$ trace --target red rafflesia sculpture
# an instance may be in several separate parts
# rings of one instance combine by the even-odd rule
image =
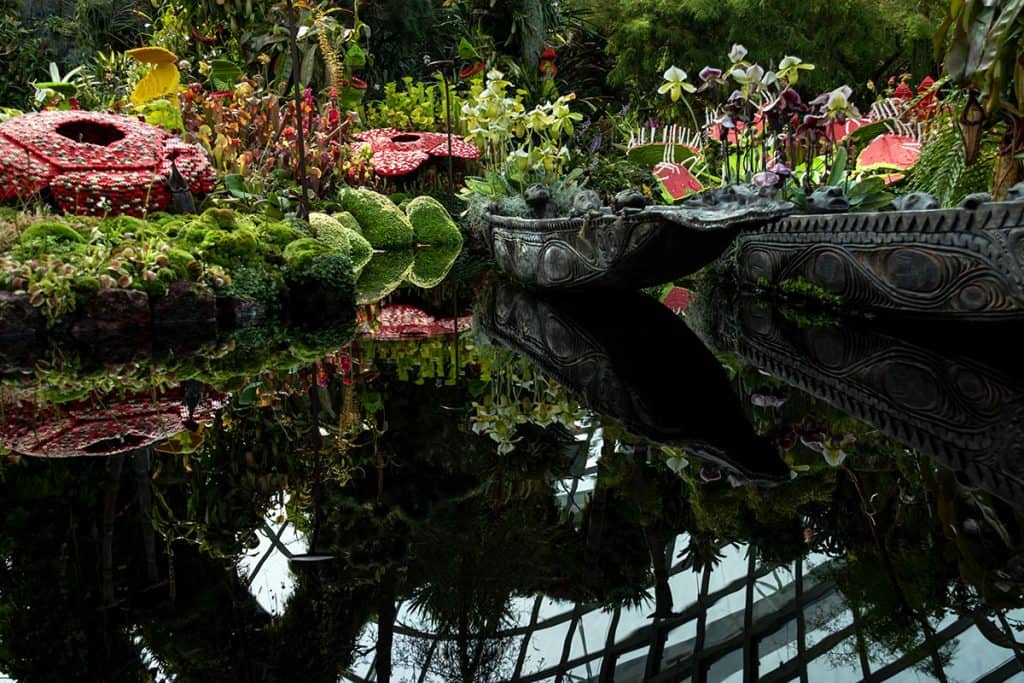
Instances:
[[[412,173],[432,157],[447,157],[449,148],[448,136],[443,133],[421,132],[403,132],[393,128],[384,128],[365,131],[353,136],[358,142],[354,145],[369,144],[373,151],[372,161],[375,173],[381,176],[390,177],[402,176]],[[458,136],[453,135],[451,142],[451,156],[455,159],[473,160],[481,156],[480,148]]]
[[[167,185],[172,159],[194,194],[204,194],[213,190],[216,174],[201,147],[187,143],[159,128],[126,116],[80,111],[44,111],[17,116],[0,123],[0,200],[25,199],[47,190],[62,211],[82,215],[140,215],[166,209],[171,200],[171,192]]]

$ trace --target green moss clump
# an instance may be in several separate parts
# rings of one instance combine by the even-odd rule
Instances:
[[[206,234],[199,247],[204,259],[209,263],[227,268],[243,265],[252,265],[258,263],[262,260],[259,245],[254,235],[247,230],[240,230],[229,232],[210,230]]]
[[[106,234],[112,236],[119,236],[130,233],[136,237],[146,234],[151,234],[155,232],[154,227],[149,221],[126,215],[122,215],[102,220],[99,225],[100,229]]]
[[[100,280],[94,276],[78,276],[74,278],[72,285],[76,298],[76,302],[81,303],[90,299],[98,293],[102,287]]]
[[[358,234],[362,235],[362,230],[360,224],[351,213],[347,211],[343,211],[338,213],[333,214],[333,218],[339,222],[342,226]]]
[[[196,267],[191,264],[196,263],[196,259],[190,252],[179,249],[172,248],[165,253],[168,260],[168,266],[180,279],[192,279],[192,270]]]
[[[22,232],[19,238],[19,243],[23,245],[38,241],[49,240],[60,242],[83,243],[87,240],[77,231],[65,224],[57,221],[41,221],[30,226]]]
[[[287,222],[283,221],[265,223],[257,229],[257,235],[264,253],[276,259],[281,258],[284,248],[293,241],[306,237],[306,234],[300,231]]]
[[[373,249],[369,242],[359,233],[345,228],[345,233],[349,241],[350,247],[350,256],[353,262],[353,268],[359,273],[373,257]]]
[[[404,249],[413,246],[414,240],[413,228],[407,217],[396,205],[383,195],[363,188],[355,189],[348,188],[342,191],[340,198],[342,207],[353,215],[360,225],[362,234],[375,249],[389,250]]]
[[[414,231],[414,236],[417,243],[435,246],[442,245],[461,245],[463,241],[462,234],[448,212],[440,202],[429,196],[420,196],[410,201],[406,209],[407,214]]]
[[[779,282],[778,288],[782,293],[815,301],[831,306],[837,307],[841,306],[843,302],[841,297],[827,290],[820,286],[810,282],[801,276],[797,276],[796,278],[786,279]]]
[[[292,262],[289,266],[286,277],[289,288],[289,314],[296,320],[304,323],[334,319],[346,314],[351,315],[355,277],[350,256],[339,252],[329,251],[318,255],[310,255],[307,251],[305,256]]]
[[[163,295],[167,293],[169,286],[169,282],[162,280],[158,277],[152,279],[138,278],[133,282],[133,288],[140,290],[152,296]]]
[[[356,283],[356,304],[362,304],[371,303],[379,300],[399,287],[411,271],[414,264],[414,250],[410,249],[375,254],[363,269]]]
[[[187,219],[176,217],[160,225],[161,228],[168,237],[175,238],[179,236],[188,224]]]
[[[346,230],[341,223],[330,215],[315,212],[310,214],[309,220],[311,228],[315,236],[319,241],[328,246],[333,250],[348,255],[351,250],[351,244]]]
[[[313,238],[306,237],[294,241],[288,244],[284,250],[283,257],[288,269],[292,271],[299,271],[307,267],[310,261],[317,257],[330,254],[331,250],[328,246]]]
[[[235,230],[238,226],[237,216],[233,210],[224,208],[218,208],[214,207],[206,210],[199,217],[198,222],[209,227],[213,227],[228,231]]]
[[[461,245],[441,245],[430,247],[423,247],[415,249],[415,257],[413,267],[407,278],[410,283],[418,287],[426,289],[434,287],[441,283],[450,271],[461,251]]]

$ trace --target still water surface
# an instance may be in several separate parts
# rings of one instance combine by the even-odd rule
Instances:
[[[942,325],[904,329],[873,323],[831,320],[719,292],[671,292],[670,309],[647,294],[541,297],[504,284],[447,283],[432,291],[402,291],[324,332],[255,328],[208,340],[197,334],[81,347],[6,347],[3,353],[0,488],[0,670],[13,680],[633,681],[1022,680],[1024,545],[1021,449],[1024,373],[992,344],[963,343],[964,330]]]

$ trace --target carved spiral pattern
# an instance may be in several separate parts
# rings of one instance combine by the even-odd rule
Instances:
[[[788,279],[801,278],[839,296],[852,307],[937,315],[953,315],[968,319],[1024,317],[1024,203],[992,203],[971,211],[956,209],[928,211],[790,217],[738,238],[736,253],[738,275],[742,285],[777,284]]]

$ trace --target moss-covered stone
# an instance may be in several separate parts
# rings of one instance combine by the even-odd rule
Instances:
[[[80,233],[64,223],[56,221],[41,221],[30,226],[23,231],[19,238],[19,243],[24,245],[41,240],[51,240],[59,242],[78,243],[85,243],[85,238]]]
[[[414,250],[409,249],[380,253],[376,253],[363,269],[356,283],[356,304],[363,304],[371,303],[379,300],[399,287],[411,271],[414,264]]]
[[[340,194],[340,201],[343,208],[354,216],[360,226],[362,234],[375,249],[389,250],[404,249],[413,246],[414,239],[412,226],[407,216],[392,202],[385,196],[364,188],[347,188]]]
[[[450,271],[461,251],[461,245],[441,245],[428,247],[420,247],[416,249],[413,267],[407,278],[411,284],[425,289],[434,287],[441,283]]]
[[[448,212],[440,202],[429,196],[420,196],[410,201],[406,209],[406,213],[413,228],[415,241],[419,244],[435,246],[442,245],[461,245],[463,241],[463,236]]]

